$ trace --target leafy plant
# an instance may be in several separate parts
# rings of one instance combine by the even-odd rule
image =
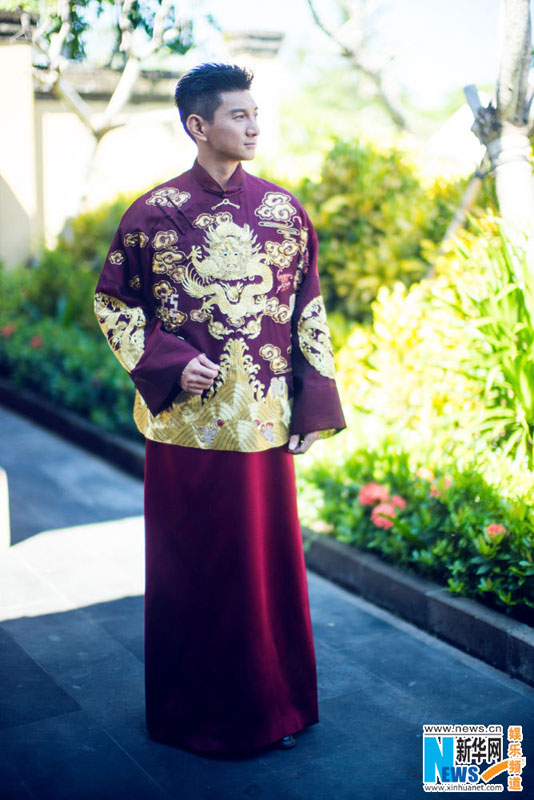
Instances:
[[[320,266],[322,287],[328,310],[340,310],[347,318],[354,320],[370,320],[370,303],[376,298],[380,286],[392,286],[396,280],[408,285],[421,279],[429,269],[434,251],[444,234],[461,195],[463,182],[438,179],[430,188],[423,185],[416,168],[400,149],[382,150],[362,143],[337,140],[325,157],[320,181],[305,180],[294,189],[308,210],[317,229],[320,247]]]
[[[473,435],[482,435],[490,439],[490,444],[502,447],[504,454],[512,454],[520,464],[526,461],[530,471],[534,468],[534,275],[529,265],[525,249],[512,243],[497,220],[493,220],[483,228],[479,227],[479,234],[468,247],[464,241],[455,245],[455,253],[460,267],[458,279],[455,284],[456,301],[452,304],[458,315],[468,323],[472,345],[464,354],[462,365],[464,374],[479,383],[483,406],[470,428]]]

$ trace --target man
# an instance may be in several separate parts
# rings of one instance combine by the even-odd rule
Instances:
[[[295,745],[294,733],[318,721],[316,668],[303,551],[298,520],[292,455],[305,452],[317,437],[331,435],[345,427],[334,378],[333,357],[317,272],[317,238],[307,215],[295,196],[273,184],[245,173],[240,162],[253,159],[259,133],[256,104],[250,92],[251,74],[235,65],[203,64],[181,78],[176,90],[176,101],[185,130],[199,148],[193,168],[138,198],[124,215],[111,246],[95,295],[95,312],[110,345],[137,387],[133,417],[146,439],[145,505],[146,541],[145,660],[147,729],[155,740],[204,752],[239,753],[274,744],[286,749]]]

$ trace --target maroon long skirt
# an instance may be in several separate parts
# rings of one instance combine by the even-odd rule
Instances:
[[[145,660],[147,728],[152,737],[168,744],[203,751],[235,753],[257,749],[318,721],[316,665],[303,548],[297,513],[293,457],[282,447],[255,453],[208,451],[147,441],[145,491],[146,549]]]

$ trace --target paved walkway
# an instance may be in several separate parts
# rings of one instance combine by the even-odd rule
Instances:
[[[0,797],[9,800],[209,800],[327,800],[396,800],[422,797],[422,724],[452,723],[522,725],[527,765],[523,773],[524,797],[534,796],[534,689],[450,647],[313,574],[308,575],[318,667],[320,723],[297,735],[297,747],[289,751],[266,749],[249,758],[221,759],[200,756],[153,743],[145,734],[143,684],[143,558],[142,483],[0,407],[0,464],[8,471],[14,546],[0,554],[0,637],[2,677],[0,700]]]

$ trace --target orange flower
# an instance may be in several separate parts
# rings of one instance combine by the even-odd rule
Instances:
[[[506,527],[501,524],[494,523],[487,526],[485,530],[489,537],[493,538],[499,535],[508,533]]]
[[[7,324],[2,327],[0,332],[2,337],[5,338],[10,338],[15,331],[17,327],[13,324]]]
[[[434,473],[429,469],[425,467],[420,467],[416,472],[416,476],[423,480],[430,482],[434,481]]]
[[[431,498],[438,498],[442,496],[442,492],[434,485],[431,485],[429,493]]]
[[[394,495],[391,499],[391,503],[395,506],[402,510],[405,509],[406,505],[406,501],[399,495]]]
[[[30,340],[30,346],[33,348],[37,349],[42,347],[44,342],[43,338],[40,336],[32,336]]]
[[[371,514],[371,521],[378,527],[389,529],[393,526],[396,513],[395,506],[391,503],[383,502],[374,507]]]
[[[358,495],[358,499],[362,505],[373,505],[378,502],[386,502],[389,498],[389,489],[385,486],[372,482],[361,487]]]

